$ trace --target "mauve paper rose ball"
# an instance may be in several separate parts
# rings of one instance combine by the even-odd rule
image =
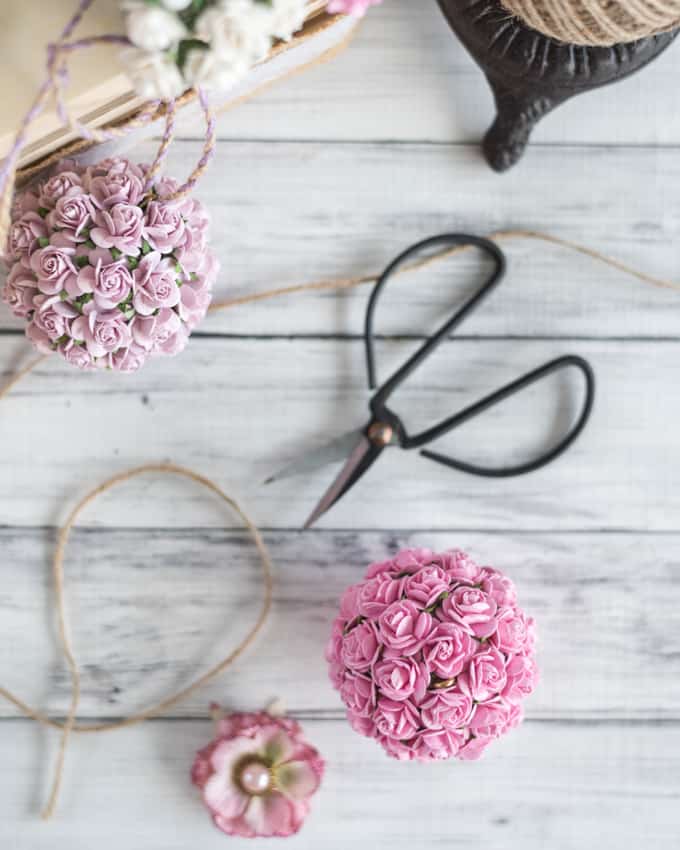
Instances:
[[[176,354],[183,350],[193,329],[206,315],[218,269],[217,260],[208,249],[208,215],[203,206],[191,197],[168,203],[160,199],[175,192],[180,184],[169,178],[158,179],[150,192],[145,192],[146,168],[117,157],[86,167],[63,161],[48,180],[21,193],[15,200],[7,249],[10,267],[1,295],[14,314],[28,322],[27,336],[42,354],[56,353],[80,369],[106,368],[127,372],[137,371],[151,356]]]
[[[460,550],[437,554],[427,549],[402,550],[394,559],[370,565],[363,581],[345,590],[326,651],[330,677],[346,706],[349,723],[357,732],[377,740],[389,755],[398,759],[426,761],[455,757],[465,760],[478,759],[492,739],[499,737],[522,722],[522,700],[532,692],[538,680],[534,623],[517,604],[515,587],[508,577],[489,566],[480,566]]]

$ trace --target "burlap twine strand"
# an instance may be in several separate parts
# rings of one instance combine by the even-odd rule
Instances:
[[[271,607],[272,597],[272,569],[270,557],[258,529],[236,503],[212,481],[190,470],[170,464],[143,466],[115,476],[94,489],[74,508],[60,532],[53,561],[53,575],[55,588],[59,636],[64,656],[71,675],[72,695],[69,711],[65,721],[59,721],[32,707],[8,690],[0,686],[0,694],[24,715],[45,726],[58,729],[62,732],[52,790],[42,816],[47,819],[53,814],[61,785],[67,743],[72,733],[102,732],[132,726],[156,716],[185,699],[224,671],[251,645],[263,627]],[[183,476],[211,490],[234,510],[250,531],[262,559],[264,582],[264,597],[260,613],[255,624],[233,652],[191,684],[148,709],[117,721],[88,725],[76,723],[80,694],[80,673],[70,639],[64,599],[64,555],[69,536],[81,512],[101,495],[119,484],[148,473],[157,473]],[[552,244],[583,255],[650,285],[680,291],[680,283],[652,276],[578,243],[538,231],[515,229],[492,232],[488,237],[497,241],[532,239]],[[212,313],[242,305],[299,293],[351,289],[376,281],[381,273],[337,279],[325,280],[277,288],[213,304],[210,309]],[[439,263],[452,256],[470,250],[471,246],[458,246],[418,260],[399,269],[397,274],[401,275]],[[8,396],[11,390],[49,357],[41,356],[13,375],[0,390],[0,400]]]
[[[547,36],[562,42],[580,45],[605,47],[633,41],[668,31],[680,26],[680,0],[501,0],[502,7],[529,27]]]

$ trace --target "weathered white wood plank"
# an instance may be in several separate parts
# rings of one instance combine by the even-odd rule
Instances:
[[[374,743],[357,737],[343,721],[305,721],[305,730],[328,760],[327,774],[304,830],[285,846],[305,850],[321,847],[342,850],[352,846],[405,850],[413,847],[510,848],[569,850],[604,847],[653,847],[657,850],[676,850],[678,835],[677,812],[680,736],[677,725],[644,726],[623,724],[599,725],[527,724],[501,741],[478,763],[403,764],[387,759]],[[195,752],[211,735],[209,722],[158,722],[141,728],[73,740],[69,751],[65,783],[57,816],[46,826],[36,815],[49,775],[54,739],[47,746],[42,735],[26,723],[10,722],[1,725],[0,751],[3,761],[0,836],[16,850],[52,850],[57,847],[86,850],[94,846],[133,847],[137,850],[185,850],[189,846],[250,848],[248,840],[228,839],[213,828],[187,775]]]
[[[299,528],[336,472],[331,468],[264,487],[260,482],[302,452],[363,424],[368,417],[363,346],[356,340],[243,340],[198,338],[178,359],[161,361],[137,375],[83,374],[52,360],[42,366],[4,403],[0,420],[0,523],[11,525],[53,524],[85,489],[110,474],[138,463],[171,459],[212,475],[243,501],[261,527]],[[423,459],[417,453],[390,450],[321,524],[331,528],[610,529],[678,530],[680,499],[676,482],[680,448],[674,424],[680,415],[680,401],[674,392],[680,348],[677,343],[490,340],[449,342],[393,400],[411,428],[428,425],[554,356],[575,350],[591,360],[600,381],[595,413],[588,429],[566,457],[528,477],[493,481],[466,476]],[[572,418],[581,389],[576,377],[562,376],[530,390],[440,441],[439,448],[469,459],[499,463],[524,459],[551,441]],[[202,496],[184,484],[140,482],[129,485],[124,497],[113,494],[89,511],[89,522],[132,526],[223,525],[224,517],[217,510],[207,511]],[[383,376],[414,348],[412,342],[380,344]],[[0,362],[12,365],[23,341],[0,338]]]
[[[342,704],[328,682],[323,650],[343,590],[362,576],[366,566],[406,545],[425,545],[440,550],[458,546],[506,570],[517,582],[521,604],[539,623],[541,684],[526,706],[533,719],[680,719],[680,537],[626,534],[353,533],[268,533],[266,538],[276,569],[275,607],[267,630],[254,649],[221,678],[170,712],[173,716],[200,717],[212,700],[248,709],[281,694],[295,711],[341,714]],[[83,672],[81,716],[120,716],[147,706],[184,684],[228,652],[254,621],[261,595],[258,558],[249,540],[238,534],[204,530],[82,531],[75,536],[67,558],[67,593],[73,637]],[[58,657],[47,611],[53,603],[48,565],[54,535],[38,530],[1,530],[2,588],[0,595],[0,682],[38,705],[62,713],[69,701],[68,673]],[[0,716],[16,716],[14,708],[0,700]]]
[[[493,118],[492,100],[485,78],[447,27],[435,2],[389,0],[368,15],[348,49],[328,63],[279,83],[253,100],[224,115],[219,124],[220,135],[231,138],[385,140],[478,141]],[[574,99],[541,123],[534,136],[537,143],[640,144],[678,144],[680,140],[680,92],[675,84],[680,66],[680,50],[676,44],[641,73],[617,84]],[[201,134],[198,123],[179,123],[184,135]],[[529,176],[535,164],[535,148],[521,169]]]
[[[453,229],[481,233],[510,228],[541,229],[586,244],[658,276],[679,279],[676,247],[680,238],[680,158],[674,150],[627,149],[607,150],[540,148],[533,153],[531,179],[518,170],[500,180],[480,163],[473,148],[418,145],[357,145],[224,143],[199,193],[213,214],[213,241],[223,267],[216,293],[217,300],[290,284],[380,271],[396,254],[419,239]],[[565,250],[533,241],[503,242],[510,261],[508,278],[494,296],[462,329],[463,334],[551,336],[677,336],[680,331],[680,293],[652,288]],[[208,318],[204,331],[244,334],[355,334],[361,332],[368,288],[360,291],[298,295],[240,307]],[[412,333],[429,327],[480,281],[480,259],[472,254],[392,283],[380,308],[378,329],[388,333]],[[173,147],[169,169],[178,174],[188,173],[199,154],[198,143],[188,142]],[[22,327],[0,304],[0,327]],[[153,149],[145,145],[139,159],[150,159]]]

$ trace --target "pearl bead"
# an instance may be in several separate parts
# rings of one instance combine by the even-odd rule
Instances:
[[[269,789],[271,785],[271,774],[269,769],[266,765],[259,761],[251,761],[244,764],[239,775],[239,783],[245,792],[252,795],[260,795],[266,793]]]

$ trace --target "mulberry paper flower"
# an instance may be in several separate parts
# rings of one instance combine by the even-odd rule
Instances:
[[[324,771],[324,762],[317,750],[307,742],[298,723],[288,718],[276,717],[264,712],[249,714],[231,714],[219,720],[216,739],[197,754],[192,771],[192,781],[201,791],[204,802],[218,828],[229,835],[248,838],[263,837],[286,837],[298,832],[309,812],[311,798],[320,786]]]

